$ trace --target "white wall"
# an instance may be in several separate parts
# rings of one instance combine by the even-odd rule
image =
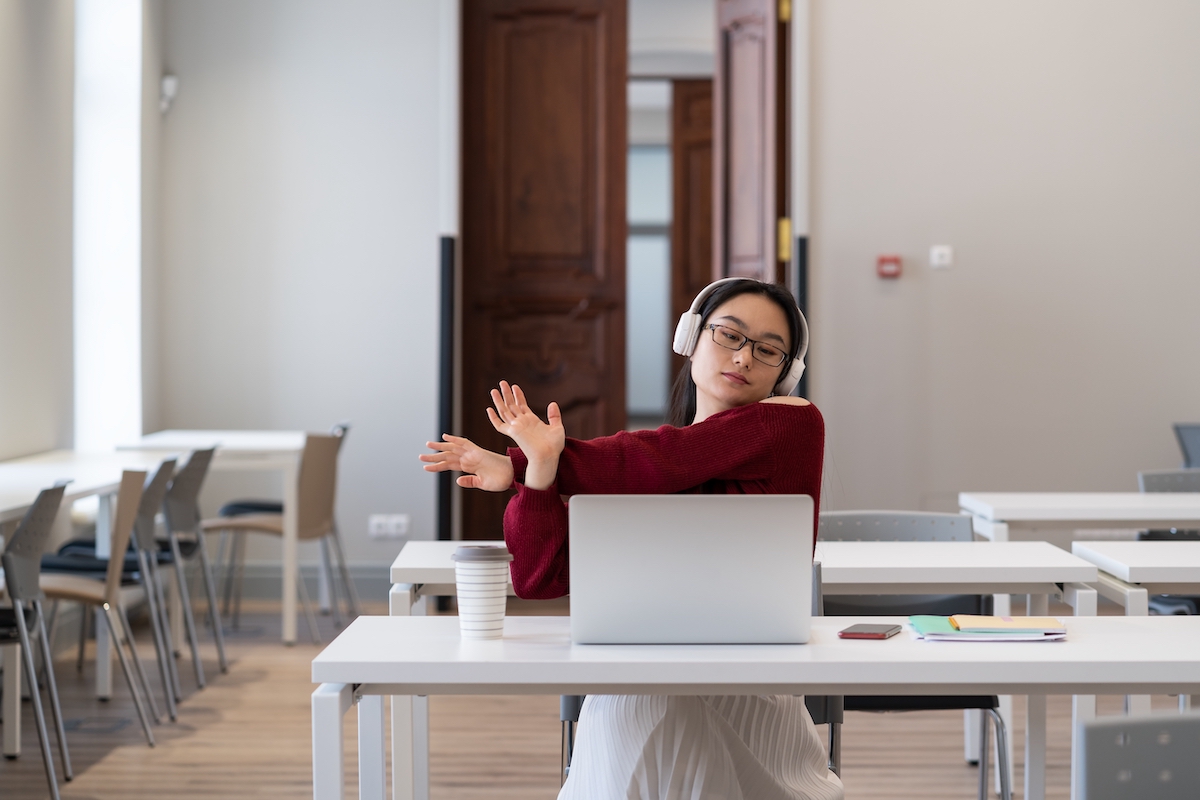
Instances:
[[[1200,418],[1200,232],[1200,47],[1200,5],[1185,0],[1022,2],[821,0],[813,3],[812,214],[813,333],[812,384],[828,423],[826,508],[874,507],[951,508],[959,490],[1135,490],[1137,470],[1179,466],[1169,423]],[[874,277],[875,255],[895,252],[904,256],[904,278],[890,282]],[[951,270],[933,273],[927,265],[929,246],[953,244],[957,261]]]
[[[71,0],[10,0],[0,3],[0,459],[71,445],[72,430],[72,155],[74,14]]]
[[[327,2],[316,0],[260,0],[165,1],[163,68],[179,77],[179,97],[161,125],[162,258],[157,282],[159,326],[155,427],[325,429],[343,418],[354,422],[341,459],[338,511],[350,562],[386,565],[399,547],[366,539],[368,513],[409,512],[415,538],[434,537],[434,483],[416,461],[425,441],[436,435],[438,231],[438,5],[436,0]],[[227,475],[213,475],[205,495],[206,513],[228,496],[278,491],[277,487]]]

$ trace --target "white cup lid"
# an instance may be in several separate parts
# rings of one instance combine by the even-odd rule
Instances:
[[[505,545],[498,546],[459,546],[452,556],[453,560],[466,563],[497,563],[510,562],[514,559]]]

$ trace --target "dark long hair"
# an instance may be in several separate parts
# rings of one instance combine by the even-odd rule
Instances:
[[[802,329],[799,310],[795,300],[785,286],[750,279],[732,281],[719,286],[702,302],[699,313],[705,323],[715,309],[734,297],[744,294],[755,294],[763,296],[775,302],[783,311],[788,322],[791,344],[788,358],[781,367],[780,378],[786,373],[799,351],[801,343]],[[667,423],[673,426],[682,427],[691,424],[695,417],[697,408],[697,388],[691,376],[692,361],[688,358],[675,379],[671,393]]]

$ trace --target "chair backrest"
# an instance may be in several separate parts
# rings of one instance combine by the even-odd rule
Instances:
[[[820,514],[817,540],[836,541],[972,541],[974,537],[970,516],[946,513],[899,511],[847,511],[843,512],[824,512]]]
[[[122,475],[117,497],[117,506],[111,529],[111,550],[106,579],[106,601],[113,605],[118,602],[124,564],[122,555],[128,547],[138,512],[144,483],[148,474],[144,471],[125,470]]]
[[[1200,468],[1193,469],[1152,471],[1138,472],[1139,491],[1146,493],[1171,492],[1200,492]]]
[[[1200,423],[1175,423],[1173,427],[1182,452],[1184,468],[1200,468]]]
[[[1082,780],[1080,800],[1193,800],[1200,785],[1200,759],[1196,759],[1196,744],[1200,739],[1200,713],[1179,715],[1158,715],[1137,717],[1108,717],[1088,722],[1081,726]]]
[[[210,466],[215,450],[210,448],[192,452],[184,466],[174,475],[169,484],[163,504],[164,515],[168,528],[175,532],[194,532],[200,517],[198,497]]]
[[[333,528],[337,477],[337,459],[342,437],[322,434],[308,434],[301,459],[298,489],[298,535],[301,540],[319,538],[329,533]]]
[[[155,535],[157,514],[162,505],[169,484],[174,474],[176,461],[173,457],[162,461],[154,474],[146,483],[138,503],[137,513],[134,525],[133,538],[134,545],[138,550],[152,554],[156,551]]]
[[[4,570],[6,590],[12,599],[23,601],[40,599],[39,578],[41,558],[61,504],[67,481],[61,481],[53,487],[41,491],[22,519],[0,558]]]

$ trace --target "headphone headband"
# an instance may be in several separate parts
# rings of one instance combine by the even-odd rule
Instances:
[[[703,328],[703,319],[700,313],[703,304],[721,285],[736,281],[753,281],[767,285],[773,285],[753,278],[729,277],[712,282],[698,293],[688,310],[681,315],[673,338],[672,348],[675,353],[689,358],[693,353]],[[797,387],[805,367],[804,361],[809,343],[809,334],[807,322],[797,304],[796,308],[800,325],[799,335],[800,340],[795,356],[774,388],[778,394],[789,395]]]

